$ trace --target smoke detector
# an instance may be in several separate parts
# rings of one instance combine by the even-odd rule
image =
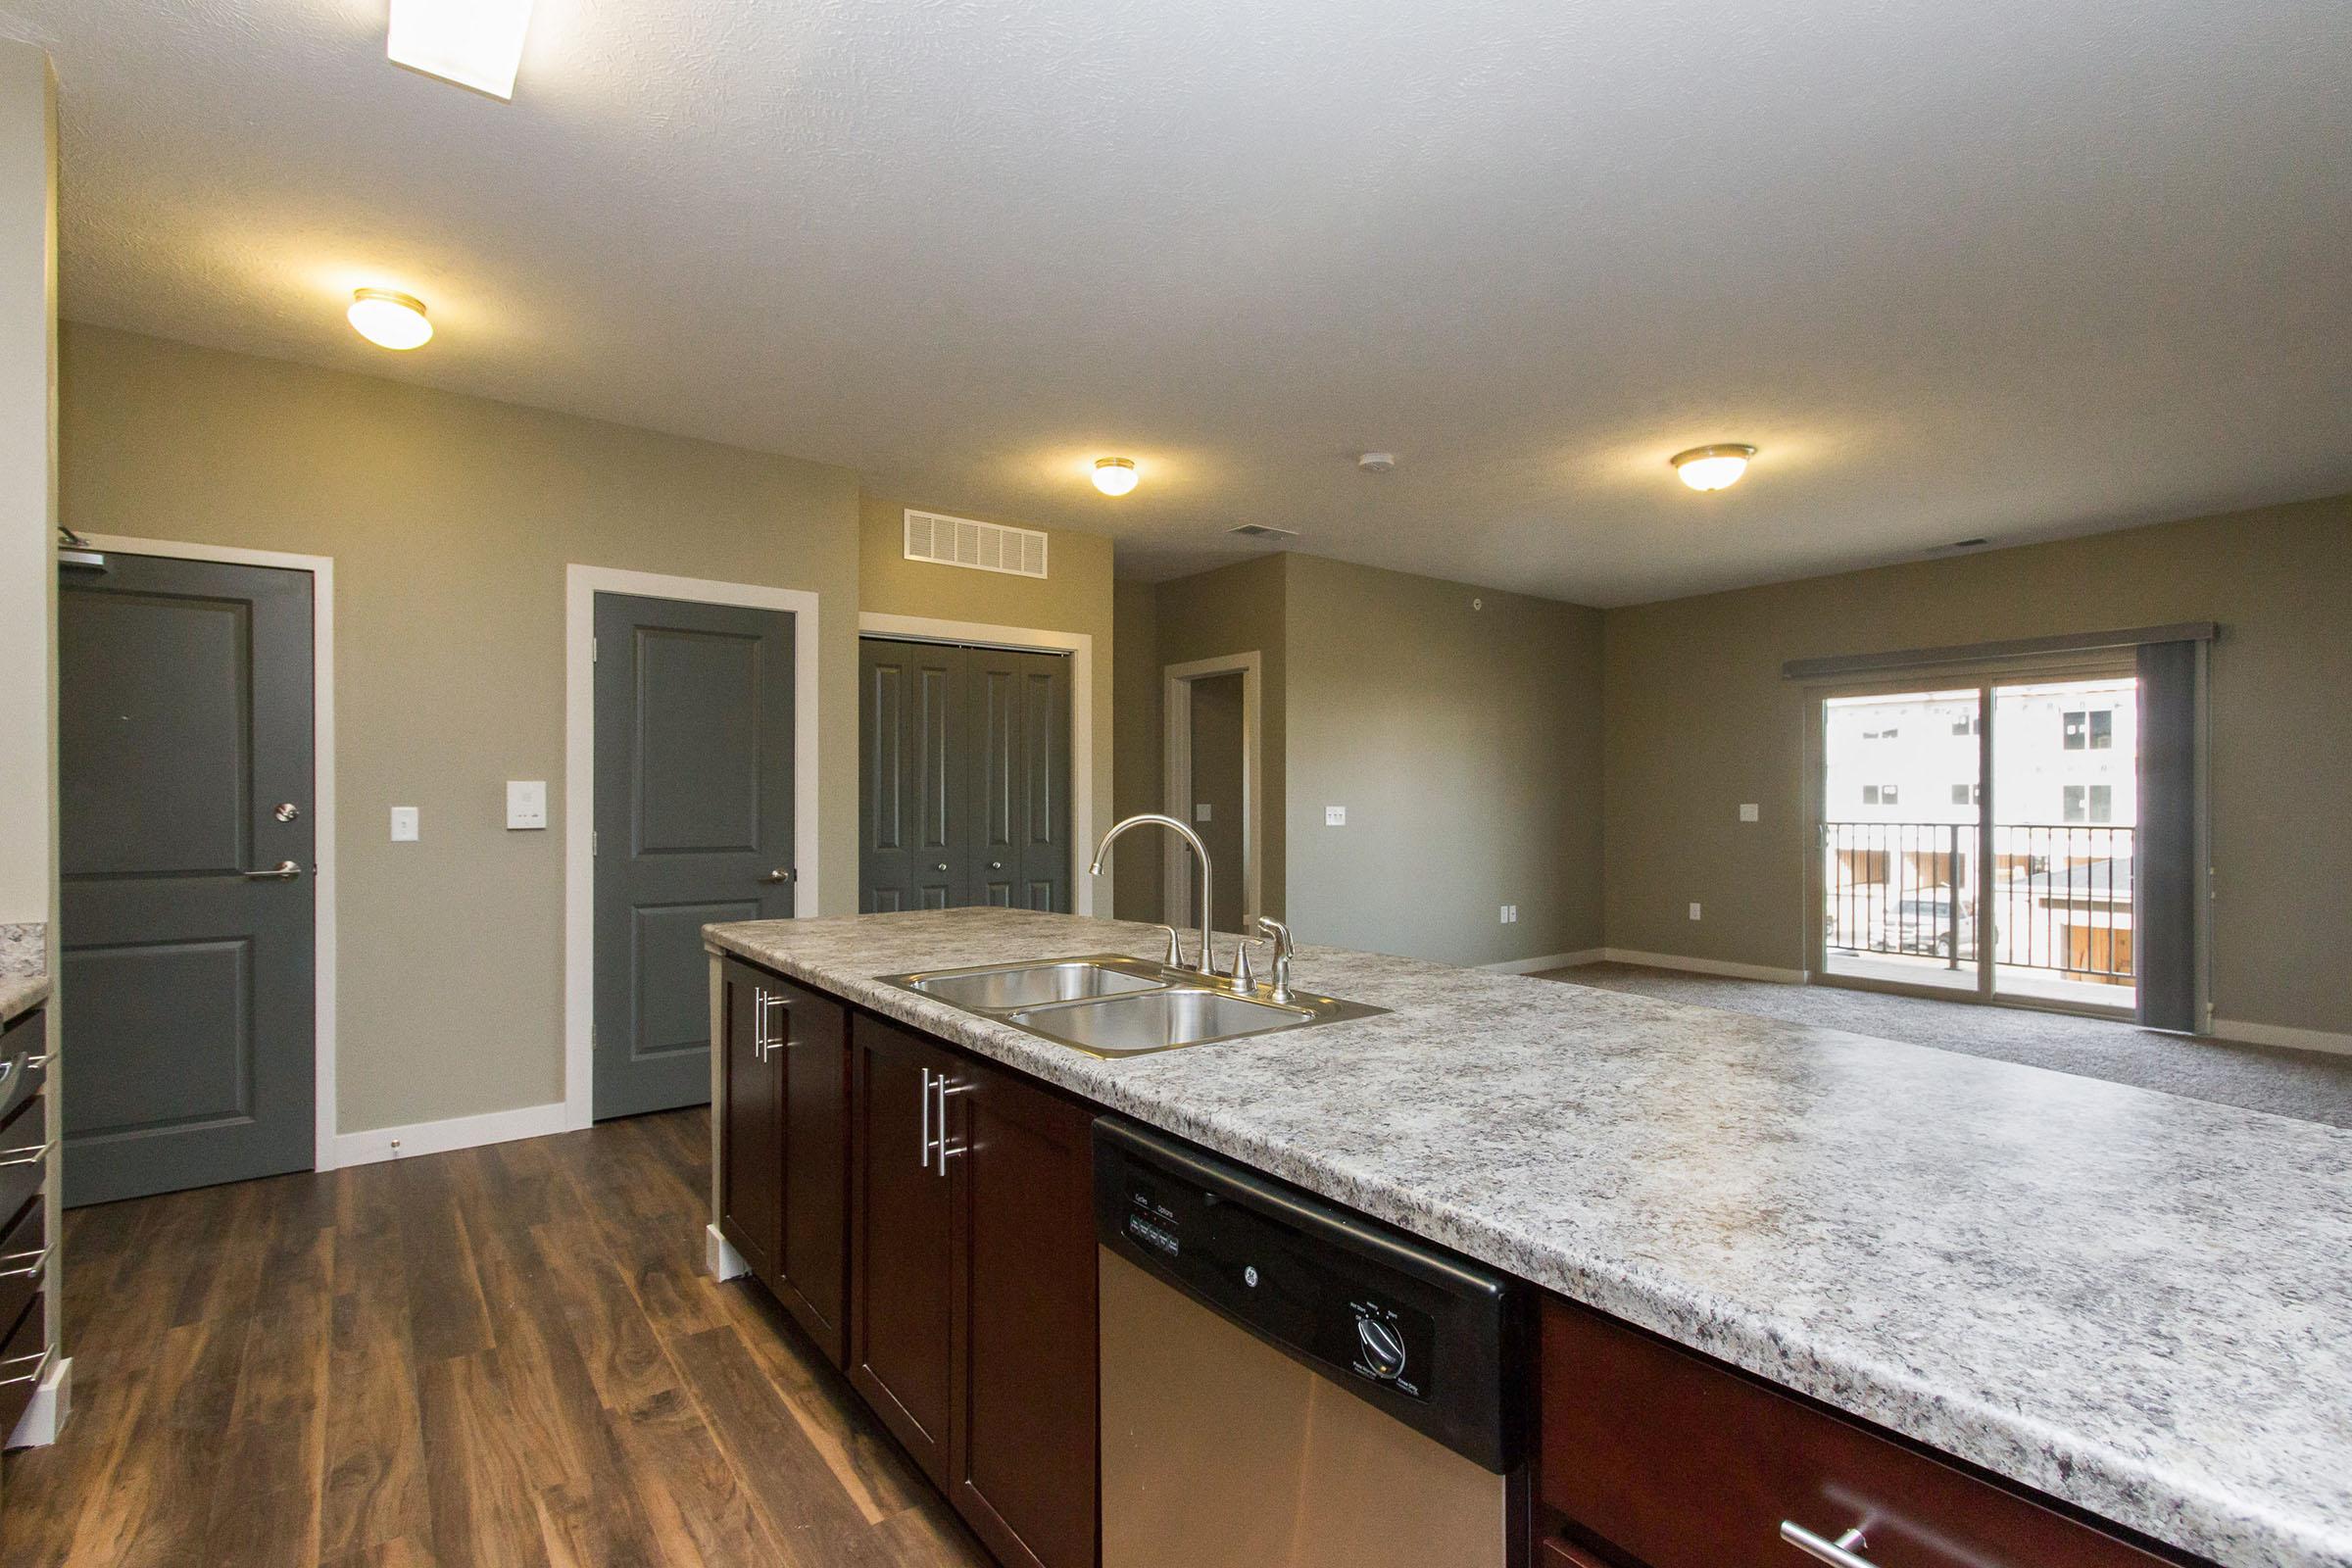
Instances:
[[[1360,470],[1373,473],[1387,473],[1396,466],[1396,457],[1393,452],[1375,451],[1360,454],[1355,461]]]

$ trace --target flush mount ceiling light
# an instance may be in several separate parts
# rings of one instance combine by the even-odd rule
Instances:
[[[1730,443],[1703,446],[1680,453],[1669,461],[1685,484],[1696,491],[1707,492],[1725,489],[1739,480],[1758,449],[1752,445]]]
[[[397,65],[504,100],[512,100],[533,0],[391,0],[387,55]]]
[[[383,348],[404,351],[423,346],[434,334],[423,304],[413,296],[384,289],[363,288],[356,290],[347,314],[352,326],[364,337]]]
[[[1095,487],[1105,496],[1116,497],[1125,495],[1136,489],[1139,479],[1133,460],[1125,458],[1102,458],[1095,463],[1092,477]]]

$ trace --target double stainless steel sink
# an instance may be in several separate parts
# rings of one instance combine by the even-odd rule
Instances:
[[[1095,955],[1068,958],[881,976],[884,982],[1011,1025],[1045,1039],[1097,1057],[1121,1057],[1379,1014],[1385,1009],[1294,990],[1277,1003],[1262,986],[1244,990],[1190,970],[1117,955]]]

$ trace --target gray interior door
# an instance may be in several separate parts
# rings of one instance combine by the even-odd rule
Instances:
[[[709,1102],[708,966],[699,930],[709,922],[786,917],[794,910],[794,617],[787,612],[601,594],[596,597],[595,973],[593,1114],[600,1119]]]
[[[1069,661],[1067,656],[867,638],[861,640],[860,909],[869,912],[989,905],[1057,910],[1071,908],[1070,713]]]
[[[968,902],[960,893],[968,857],[966,792],[962,780],[962,649],[948,646],[868,638],[860,639],[860,912],[948,907]]]
[[[82,1204],[309,1168],[314,1160],[315,1015],[313,637],[312,578],[308,572],[110,554],[108,570],[62,572],[59,612],[61,838],[64,1033],[73,1090],[65,1099],[64,1201]]]

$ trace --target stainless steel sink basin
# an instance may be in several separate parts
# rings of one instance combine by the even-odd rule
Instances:
[[[910,982],[911,988],[956,1005],[983,1011],[1004,1011],[1047,1004],[1154,990],[1166,983],[1159,979],[1115,968],[1098,960],[1075,959],[987,970],[921,976]]]
[[[1008,1020],[1032,1032],[1100,1055],[1125,1055],[1240,1037],[1316,1022],[1314,1009],[1273,1004],[1219,991],[1168,989],[1141,994],[1103,998],[1013,1012]]]
[[[1262,985],[1244,992],[1193,971],[1112,953],[1074,957],[881,976],[887,983],[1011,1025],[1058,1045],[1102,1058],[1131,1055],[1380,1014],[1384,1009],[1296,990],[1277,1004]]]

